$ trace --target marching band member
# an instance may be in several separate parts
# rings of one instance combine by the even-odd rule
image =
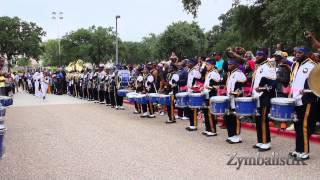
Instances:
[[[185,68],[183,63],[182,62],[178,62],[180,63],[177,63],[178,68],[178,72],[177,72],[179,76],[178,88],[179,92],[185,92],[189,89],[187,87],[188,77],[188,72],[186,68]],[[189,114],[186,113],[187,108],[178,108],[178,115],[174,118],[176,119],[189,120]]]
[[[195,81],[196,79],[200,79],[201,77],[201,73],[195,67],[195,66],[197,62],[193,59],[189,59],[191,60],[187,60],[187,65],[189,69],[188,72],[188,79],[187,84],[188,92],[192,93],[193,91],[194,93],[193,87],[194,89]],[[189,116],[190,126],[186,127],[186,130],[191,131],[196,131],[197,129],[197,109],[194,109],[186,108],[186,111]]]
[[[111,108],[116,108],[117,110],[118,106],[117,108],[116,95],[116,79],[115,81],[116,76],[115,72],[112,72],[111,76],[110,74],[109,87],[109,91],[111,104]]]
[[[98,73],[96,68],[93,76],[93,88],[92,86],[93,90],[93,97],[94,103],[99,103],[98,98]]]
[[[204,116],[206,129],[205,130],[202,134],[208,136],[208,137],[217,135],[216,128],[216,124],[217,124],[216,120],[214,120],[212,115],[209,111],[209,101],[210,97],[218,95],[217,94],[217,90],[215,86],[216,86],[220,83],[221,79],[219,72],[215,69],[215,60],[213,59],[208,59],[206,62],[206,71],[204,85],[202,92],[207,95],[206,96],[206,107],[202,109]]]
[[[105,93],[104,84],[106,76],[106,72],[104,70],[104,66],[105,65],[101,64],[99,66],[98,78],[97,76],[98,80],[98,88],[99,102],[100,104],[104,104],[105,102]]]
[[[270,150],[271,146],[271,142],[269,124],[269,120],[268,115],[270,111],[271,102],[270,101],[272,97],[275,97],[276,70],[275,66],[267,60],[267,53],[261,49],[256,52],[256,60],[257,68],[254,74],[253,79],[252,85],[253,87],[252,92],[252,96],[257,99],[257,112],[256,121],[257,137],[258,143],[253,146],[254,148],[258,148],[259,151],[265,151]]]
[[[109,89],[110,83],[109,85],[111,77],[110,76],[110,69],[107,69],[107,70],[104,82],[105,98],[106,107],[107,106],[111,106],[111,101]]]
[[[154,79],[153,75],[149,73],[149,69],[150,67],[145,66],[143,70],[144,82],[144,93],[155,93],[156,91],[155,85],[154,83]],[[154,111],[154,107],[152,103],[148,103],[146,106],[146,104],[142,105],[143,115],[141,117],[155,118]],[[149,109],[149,115],[147,111],[147,110]]]
[[[140,66],[139,65],[136,69],[135,76],[136,76],[135,83],[135,87],[136,93],[142,93],[144,91],[143,84],[143,80],[144,78],[142,72],[143,68]],[[141,114],[141,108],[142,108],[140,104],[137,104],[135,101],[135,109],[134,114]],[[144,115],[147,116],[147,115],[148,114]]]
[[[93,101],[94,97],[93,99],[93,74],[92,69],[89,69],[87,75],[87,79],[88,85],[87,83],[88,95],[88,101]]]
[[[167,82],[164,87],[164,93],[167,94],[171,95],[170,98],[170,105],[167,105],[167,110],[169,119],[165,122],[168,123],[176,123],[174,111],[175,107],[174,100],[175,94],[178,93],[178,88],[179,76],[177,73],[177,69],[176,65],[172,64],[171,65],[170,67],[169,67],[167,76],[166,81]]]
[[[239,97],[243,95],[243,91],[242,89],[247,79],[244,73],[240,70],[239,71],[239,67],[241,64],[241,59],[232,59],[228,60],[228,76],[226,84],[227,96],[231,97],[230,98],[230,111],[231,113],[225,115],[224,118],[225,120],[228,133],[228,137],[226,141],[231,144],[239,143],[243,142],[240,136],[241,128],[241,123],[239,117],[238,117],[234,114],[235,110],[235,103],[234,99],[235,97]]]
[[[80,79],[81,89],[82,95],[82,99],[86,99],[87,97],[87,92],[86,88],[87,90],[87,85],[86,78],[87,74],[86,71],[83,71],[81,74]]]
[[[307,81],[310,73],[317,64],[311,60],[308,56],[310,54],[310,50],[306,48],[300,47],[302,48],[298,48],[296,55],[296,60],[292,67],[291,84],[291,92],[292,96],[295,100],[296,104],[295,108],[298,121],[294,122],[294,126],[296,133],[296,146],[295,151],[288,154],[291,156],[300,159],[305,160],[309,159],[309,139],[311,132],[314,127],[316,119],[315,119],[318,109],[316,109],[317,101],[317,97],[309,90],[309,86]]]
[[[116,80],[116,92],[115,94],[116,98],[117,108],[115,109],[124,110],[123,103],[123,97],[119,96],[118,94],[118,90],[121,89],[122,85],[121,87],[121,78],[118,70],[116,73],[115,82]]]

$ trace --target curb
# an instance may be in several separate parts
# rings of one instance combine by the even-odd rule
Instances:
[[[272,127],[270,127],[270,132],[274,135],[276,135],[289,138],[295,138],[295,131],[290,131],[282,130],[278,128]],[[243,128],[256,131],[255,124],[252,123],[242,122],[241,124],[241,128]],[[312,135],[310,138],[310,142],[317,143],[315,144],[320,144],[320,135]],[[134,105],[127,100],[122,101],[126,104],[127,104]],[[222,119],[220,118],[217,119],[219,120],[217,121],[222,122]]]

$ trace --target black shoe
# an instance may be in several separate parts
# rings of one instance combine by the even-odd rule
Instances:
[[[256,145],[256,144],[252,146],[254,149],[258,149],[260,147]]]
[[[169,120],[164,123],[168,124],[172,124],[177,122],[175,121],[173,121]]]
[[[205,132],[201,132],[201,134],[206,136],[208,134]]]
[[[212,137],[217,136],[217,133],[212,133],[214,134],[207,134],[204,136],[208,137]]]
[[[235,144],[242,143],[242,141],[234,142],[228,139],[225,141],[228,142],[230,144]]]
[[[186,130],[191,131],[197,131],[197,128],[194,129],[189,127],[186,127]]]
[[[258,151],[261,152],[269,151],[271,148],[263,149],[265,148],[258,148]]]

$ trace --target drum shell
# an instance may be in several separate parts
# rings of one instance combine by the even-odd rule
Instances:
[[[235,105],[236,103],[235,110],[237,115],[240,116],[249,116],[256,115],[257,105],[256,101],[252,98],[235,98]]]
[[[170,105],[171,104],[170,97],[172,96],[168,95],[162,95],[160,96],[159,97],[159,104],[164,105]]]
[[[177,93],[176,96],[176,101],[175,106],[181,108],[183,108],[188,107],[189,99],[189,93],[184,92],[182,93]]]
[[[141,95],[141,94],[137,96],[136,97],[135,102],[136,100],[137,104],[148,104],[148,100],[146,95]]]
[[[2,105],[3,106],[9,106],[13,104],[13,99],[11,97],[5,96],[0,96],[0,102]]]
[[[189,98],[189,102],[188,104],[190,108],[201,108],[206,107],[206,106],[205,102],[206,98],[204,94],[197,93],[193,93],[188,96]]]
[[[0,157],[1,159],[4,153],[4,138],[6,131],[6,129],[4,125],[2,123],[0,126]]]
[[[228,110],[229,112],[230,106],[230,100],[226,98],[224,97],[226,96],[221,96],[221,100],[216,100],[216,99],[218,96],[214,97],[213,96],[210,100],[210,110],[211,114],[216,115],[223,115],[227,113]]]
[[[127,93],[129,93],[129,90],[124,89],[120,89],[119,91],[118,89],[118,93],[117,91],[118,96],[122,97],[126,97]]]
[[[0,106],[0,118],[3,117],[5,117],[6,113],[6,108],[2,106]]]
[[[134,92],[130,92],[126,94],[126,96],[129,101],[129,102],[134,103],[137,95],[139,94]]]
[[[152,103],[158,103],[159,101],[160,94],[156,93],[152,93],[148,94],[148,101]]]
[[[271,107],[270,114],[270,118],[276,121],[285,122],[292,121],[294,118],[295,109],[295,105],[294,102],[281,103],[273,102],[271,99]],[[290,100],[288,97],[288,101]]]

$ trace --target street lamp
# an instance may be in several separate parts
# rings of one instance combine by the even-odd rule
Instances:
[[[63,12],[58,12],[60,13],[54,12],[52,12],[52,18],[53,20],[57,20],[57,31],[58,35],[57,33],[58,39],[58,52],[59,62],[59,66],[61,66],[61,47],[60,42],[59,27],[59,20],[61,20],[62,22],[63,18]]]
[[[118,54],[118,29],[117,31],[118,25],[118,20],[120,17],[120,15],[118,15],[114,18],[116,18],[116,65],[118,65],[119,61],[119,60],[118,57],[119,59]]]

